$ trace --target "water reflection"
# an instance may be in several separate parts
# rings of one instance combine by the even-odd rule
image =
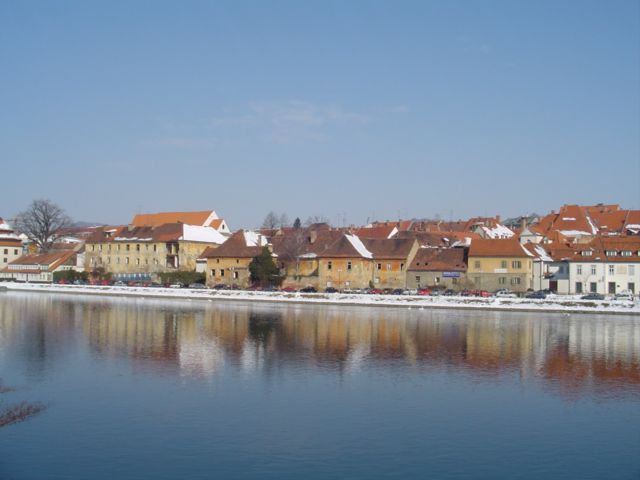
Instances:
[[[287,368],[316,368],[343,375],[383,363],[390,368],[398,367],[468,375],[481,382],[510,374],[522,379],[542,382],[544,386],[567,396],[578,397],[585,392],[607,395],[640,394],[640,322],[633,317],[491,313],[361,308],[197,303],[81,297],[56,298],[44,295],[6,294],[0,300],[0,357],[20,356],[30,375],[36,376],[79,345],[86,345],[97,359],[124,359],[138,370],[207,378],[213,377],[226,368],[236,368],[249,373],[259,371],[266,374]]]

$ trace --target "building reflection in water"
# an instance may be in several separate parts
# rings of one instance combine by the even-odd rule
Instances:
[[[78,342],[86,342],[96,358],[123,358],[137,369],[199,377],[212,377],[225,368],[237,368],[248,373],[259,371],[268,374],[284,368],[316,368],[344,374],[382,364],[390,368],[396,367],[464,374],[480,380],[496,376],[513,375],[538,381],[564,395],[579,396],[585,390],[603,394],[640,393],[640,321],[631,317],[489,312],[470,312],[296,305],[254,305],[225,303],[169,302],[147,300],[59,297],[9,294],[0,301],[0,355],[22,344],[21,353],[30,369],[44,369],[54,356],[62,356]]]

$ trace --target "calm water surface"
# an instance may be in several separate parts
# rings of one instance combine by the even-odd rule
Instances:
[[[322,306],[263,305],[102,298],[21,293],[0,293],[0,379],[16,390],[0,396],[0,406],[25,400],[46,402],[48,410],[29,421],[0,429],[0,479],[372,479],[376,478],[489,479],[640,479],[640,321],[637,317],[443,311]]]

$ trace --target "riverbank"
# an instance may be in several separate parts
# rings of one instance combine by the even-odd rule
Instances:
[[[509,311],[530,311],[551,312],[640,315],[640,304],[637,300],[633,302],[617,300],[593,301],[581,300],[574,296],[551,296],[544,300],[517,298],[486,298],[453,296],[447,297],[347,294],[337,293],[302,293],[193,289],[154,288],[119,286],[93,286],[5,283],[6,291],[18,291],[69,294],[77,294],[193,300],[212,301],[245,301],[374,306],[405,308],[437,308]]]

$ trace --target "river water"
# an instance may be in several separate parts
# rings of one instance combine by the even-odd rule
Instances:
[[[49,408],[27,421],[0,429],[0,479],[374,479],[378,478],[487,479],[640,479],[640,321],[639,317],[290,305],[136,299],[7,292],[0,294],[0,379],[11,391],[0,395],[0,410],[21,401],[42,402]]]

